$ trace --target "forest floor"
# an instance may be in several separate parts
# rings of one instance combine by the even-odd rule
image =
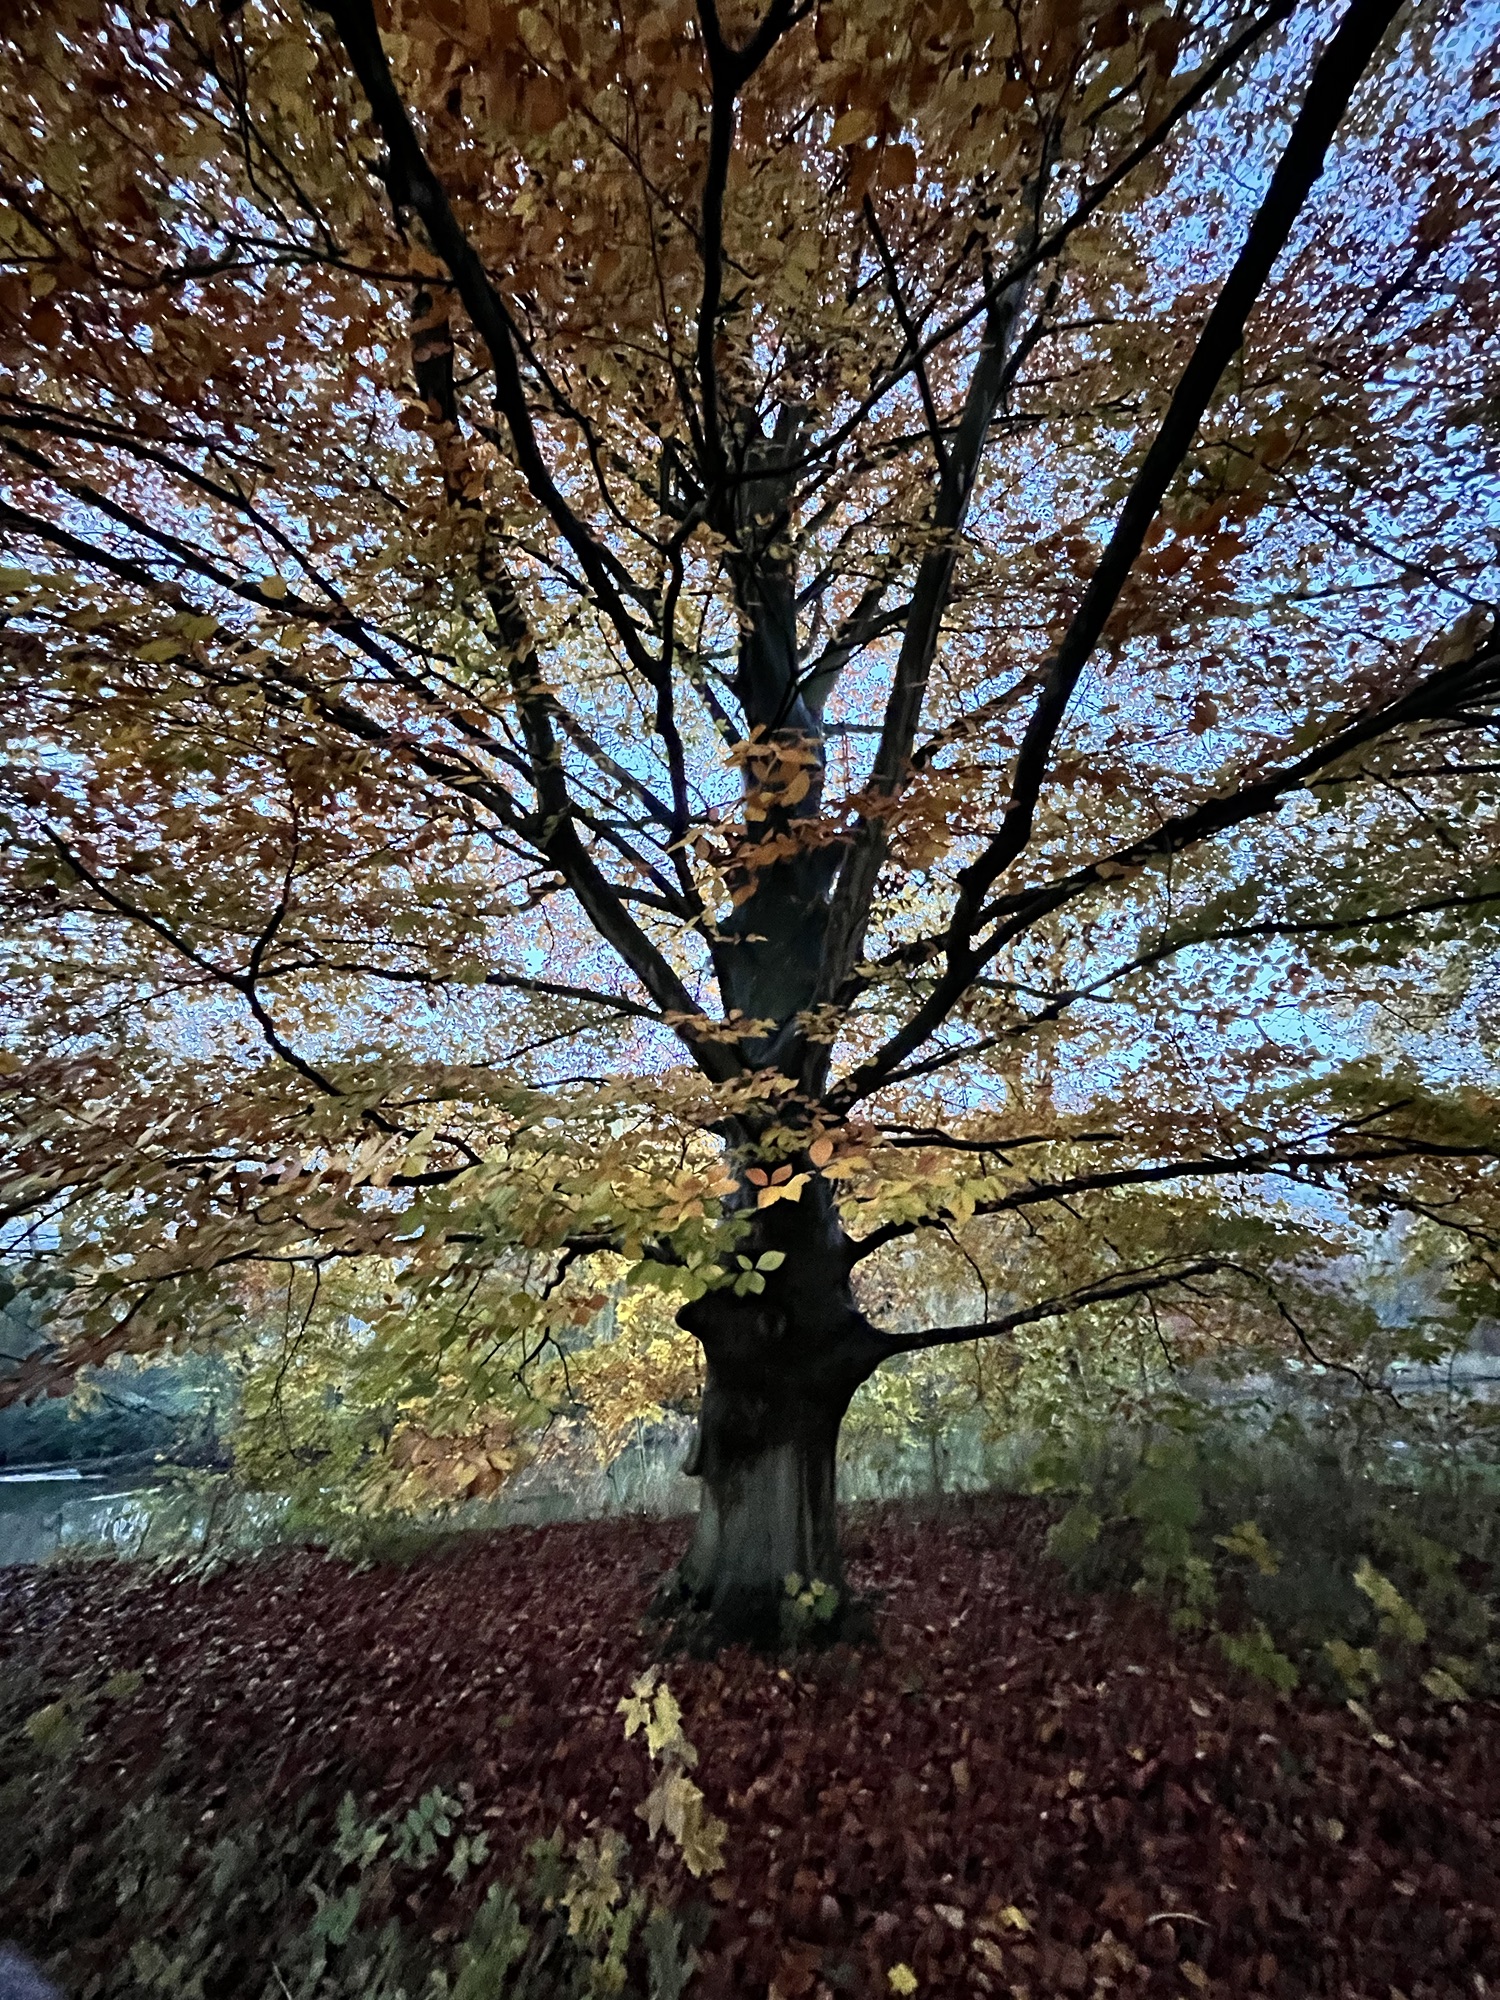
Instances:
[[[994,1501],[922,1515],[890,1506],[853,1516],[847,1532],[856,1586],[882,1595],[877,1646],[782,1663],[741,1653],[666,1662],[709,1809],[728,1822],[724,1873],[695,1885],[666,1848],[654,1857],[636,1808],[652,1782],[642,1738],[626,1742],[616,1704],[652,1658],[653,1634],[640,1620],[652,1583],[682,1549],[684,1522],[620,1520],[469,1536],[405,1566],[353,1567],[310,1550],[278,1551],[195,1581],[118,1563],[0,1572],[0,1666],[45,1702],[108,1675],[124,1690],[70,1767],[70,1813],[120,1814],[131,1800],[163,1787],[205,1827],[355,1795],[370,1814],[442,1785],[490,1835],[490,1860],[458,1893],[439,1880],[410,1900],[430,1924],[461,1922],[486,1879],[517,1869],[528,1843],[561,1827],[570,1841],[610,1825],[630,1842],[639,1878],[712,1911],[691,1996],[889,1996],[891,1967],[910,1967],[920,1995],[1240,1995],[1408,2000],[1484,1995],[1500,1986],[1500,1711],[1490,1705],[1376,1718],[1260,1690],[1136,1602],[1074,1596],[1041,1551],[1045,1517],[1034,1502]],[[67,1883],[33,1876],[15,1886],[0,1928],[46,1956],[70,1897]],[[118,1939],[82,1941],[63,1969],[75,1994]]]

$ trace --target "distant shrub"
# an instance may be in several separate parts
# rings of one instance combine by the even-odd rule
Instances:
[[[1365,1410],[1281,1415],[1271,1420],[1185,1402],[1168,1406],[1153,1423],[1096,1433],[1050,1453],[1033,1467],[1032,1486],[1073,1500],[1049,1535],[1049,1550],[1081,1588],[1127,1588],[1165,1604],[1178,1630],[1211,1633],[1234,1665],[1285,1691],[1304,1680],[1332,1697],[1364,1699],[1386,1691],[1408,1700],[1419,1687],[1437,1701],[1500,1692],[1500,1520],[1495,1509],[1500,1477],[1483,1431],[1455,1451],[1435,1430],[1400,1425],[1398,1412],[1376,1427]]]

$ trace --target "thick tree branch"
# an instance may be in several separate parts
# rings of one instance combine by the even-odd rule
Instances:
[[[993,1339],[1051,1318],[1061,1317],[1089,1306],[1146,1296],[1193,1279],[1239,1269],[1229,1260],[1207,1258],[1165,1267],[1155,1266],[1118,1274],[1101,1282],[1059,1295],[999,1317],[969,1324],[936,1328],[909,1335],[884,1337],[885,1358],[983,1339]]]
[[[1074,618],[1055,655],[1019,749],[1009,805],[997,833],[981,856],[960,877],[961,891],[951,930],[956,946],[966,942],[991,885],[1029,843],[1037,803],[1054,744],[1079,679],[1104,630],[1166,492],[1186,456],[1223,373],[1242,342],[1246,322],[1321,173],[1332,138],[1402,0],[1355,0],[1315,66],[1302,106],[1242,248],[1222,286]]]
[[[424,772],[468,798],[478,800],[547,857],[564,876],[599,936],[617,952],[663,1013],[704,1019],[679,977],[629,912],[578,836],[563,778],[561,761],[525,619],[503,574],[491,585],[490,600],[503,643],[511,654],[524,716],[528,719],[531,770],[538,782],[538,817],[525,813],[494,777],[454,755],[434,751],[368,716],[341,694],[330,694],[311,677],[283,664],[266,669],[262,684],[270,698],[294,705],[308,700],[326,721],[364,742],[398,750]],[[0,503],[0,514],[80,556],[159,592],[160,581],[138,565],[128,564],[61,528]],[[726,1046],[696,1037],[688,1046],[705,1073],[720,1081],[740,1068],[739,1057]],[[382,653],[381,661],[402,685],[408,681],[398,664]],[[291,600],[264,600],[284,610]]]
[[[933,541],[919,564],[903,628],[903,637],[867,788],[879,799],[893,798],[906,777],[942,623],[950,599],[962,528],[976,485],[990,428],[1015,369],[1014,335],[1025,300],[1028,277],[1014,279],[991,298],[983,341],[949,448],[940,455],[931,522]],[[815,1004],[827,1004],[839,994],[861,953],[877,877],[889,844],[885,818],[874,813],[862,819],[853,836],[832,899]],[[1052,150],[1047,143],[1031,189],[1030,243],[1038,237]],[[818,1089],[826,1073],[828,1046],[813,1045],[803,1086]]]
[[[1000,827],[976,861],[959,874],[960,891],[944,942],[947,966],[932,995],[902,1029],[834,1094],[841,1106],[877,1087],[940,1024],[1001,944],[1078,892],[1074,886],[1103,879],[1093,863],[1039,892],[986,907],[988,889],[1029,844],[1037,801],[1071,696],[1113,609],[1168,487],[1187,452],[1218,382],[1242,339],[1245,322],[1322,170],[1328,146],[1351,97],[1402,0],[1355,0],[1313,72],[1306,97],[1247,238],[1205,324],[1078,611],[1053,659],[1018,752],[1010,802]],[[1126,850],[1131,867],[1270,809],[1282,794],[1371,737],[1399,725],[1409,704],[1396,702],[1277,775],[1181,817]],[[1024,924],[1017,915],[979,950],[971,942],[980,927],[1022,907],[1029,912]],[[833,1000],[847,979],[853,962],[824,997]]]
[[[427,158],[393,78],[370,0],[331,0],[328,9],[387,148],[386,179],[396,210],[409,209],[420,218],[436,254],[443,259],[465,308],[484,342],[494,371],[496,404],[507,423],[518,465],[532,495],[554,523],[578,561],[598,605],[612,626],[632,665],[651,681],[657,668],[621,592],[638,595],[637,586],[620,559],[591,533],[558,487],[541,452],[520,370],[509,312],[453,212],[447,193]]]
[[[1422,918],[1465,910],[1478,910],[1500,904],[1500,890],[1455,892],[1390,909],[1322,919],[1269,919],[1173,937],[1131,957],[1080,987],[1050,992],[1016,982],[1002,982],[1003,990],[1044,1001],[1043,1006],[979,1040],[941,1048],[929,1058],[886,1074],[885,1085],[912,1081],[964,1063],[1028,1035],[1060,1019],[1069,1008],[1084,1000],[1109,1004],[1108,989],[1136,973],[1152,969],[1184,951],[1240,943],[1268,942],[1278,938],[1344,937],[1366,930],[1410,924]],[[994,1145],[945,1139],[934,1131],[927,1142],[963,1150],[994,1151]],[[975,980],[971,985],[988,987],[996,982]]]
[[[1404,695],[1362,715],[1305,755],[1238,790],[1203,802],[1095,862],[1084,863],[1051,882],[991,902],[979,921],[997,926],[982,943],[955,955],[950,937],[919,940],[888,955],[887,968],[921,964],[948,947],[947,965],[924,1002],[893,1037],[830,1092],[828,1101],[842,1110],[892,1079],[906,1059],[942,1024],[988,962],[1006,945],[1072,901],[1129,877],[1154,861],[1186,852],[1207,840],[1271,813],[1290,795],[1361,748],[1401,728],[1449,715],[1468,717],[1479,704],[1493,705],[1500,696],[1500,631],[1500,626],[1467,658],[1435,669]],[[1491,717],[1481,714],[1477,722],[1487,727]]]
[[[1203,102],[1242,57],[1255,49],[1294,13],[1299,0],[1274,0],[1264,13],[1255,17],[1210,60],[1158,122],[1098,181],[1090,186],[1067,216],[994,279],[993,293],[1001,293],[1059,256],[1072,238],[1142,164],[1159,152],[1178,125]],[[869,390],[855,412],[814,446],[794,471],[831,456],[852,437],[877,406],[912,374],[919,359],[924,362],[988,313],[991,293],[987,292],[927,336],[918,353],[905,347]],[[971,252],[978,238],[965,247]]]
[[[492,581],[488,593],[518,704],[537,793],[539,823],[530,833],[537,846],[562,873],[598,934],[620,955],[663,1013],[706,1023],[706,1019],[667,960],[633,918],[578,836],[553,720],[553,702],[543,682],[527,623],[505,576]],[[722,1081],[742,1068],[741,1058],[729,1045],[696,1035],[681,1037],[704,1073]]]
[[[1279,1147],[1109,1169],[1046,1181],[1027,1181],[1007,1195],[974,1206],[974,1217],[992,1217],[1092,1193],[1106,1193],[1185,1180],[1220,1179],[1266,1175],[1288,1178],[1411,1160],[1488,1160],[1496,1157],[1496,1146],[1462,1146],[1393,1135],[1389,1139],[1363,1140],[1357,1144],[1319,1148]],[[851,1244],[851,1264],[856,1264],[890,1243],[928,1229],[946,1227],[942,1217],[886,1223]]]

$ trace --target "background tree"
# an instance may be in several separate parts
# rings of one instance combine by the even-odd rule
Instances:
[[[304,1327],[341,1265],[364,1272],[367,1341],[408,1414],[393,1453],[492,1436],[499,1402],[590,1319],[619,1269],[673,1292],[707,1363],[694,1459],[704,1503],[680,1584],[725,1632],[763,1629],[790,1570],[837,1584],[835,1441],[850,1395],[886,1359],[1129,1301],[1308,1337],[1286,1294],[1292,1242],[1398,1206],[1433,1219],[1483,1265],[1494,1249],[1492,1107],[1481,1065],[1494,915],[1496,164],[1484,8],[1371,0],[1236,13],[1216,0],[941,0],[605,9],[560,4],[72,5],[12,12],[0,82],[0,521],[7,534],[8,1216],[72,1271],[53,1372],[232,1326],[246,1269],[279,1279]],[[960,1323],[877,1326],[859,1302],[899,1292],[904,1244],[939,1234],[1006,1275]],[[1300,1220],[1268,1201],[1288,1181],[1327,1192]]]

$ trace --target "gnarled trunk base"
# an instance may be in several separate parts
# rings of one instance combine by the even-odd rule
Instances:
[[[701,1507],[694,1539],[680,1566],[658,1597],[656,1611],[673,1617],[682,1639],[696,1650],[735,1640],[769,1649],[869,1636],[869,1613],[848,1595],[838,1540],[836,1462],[839,1429],[852,1394],[880,1359],[881,1343],[852,1303],[841,1245],[819,1244],[824,1255],[811,1257],[790,1229],[776,1232],[794,1252],[761,1297],[740,1299],[712,1293],[679,1316],[704,1344],[707,1374],[695,1446],[685,1470],[702,1481]]]
[[[836,1497],[837,1414],[803,1411],[789,1435],[747,1450],[741,1432],[729,1452],[716,1451],[712,1428],[703,1434],[688,1469],[704,1480],[697,1526],[687,1554],[659,1593],[653,1610],[673,1622],[678,1639],[694,1651],[711,1652],[722,1644],[740,1642],[769,1651],[869,1638],[872,1630],[868,1607],[849,1595],[839,1546]]]
[[[784,1413],[785,1422],[767,1425],[765,1409],[748,1409],[721,1395],[706,1396],[698,1448],[688,1468],[703,1480],[703,1494],[694,1538],[676,1576],[682,1605],[698,1613],[709,1636],[720,1641],[741,1640],[764,1648],[842,1636],[850,1611],[838,1539],[836,1504],[836,1445],[840,1410],[795,1408]]]

